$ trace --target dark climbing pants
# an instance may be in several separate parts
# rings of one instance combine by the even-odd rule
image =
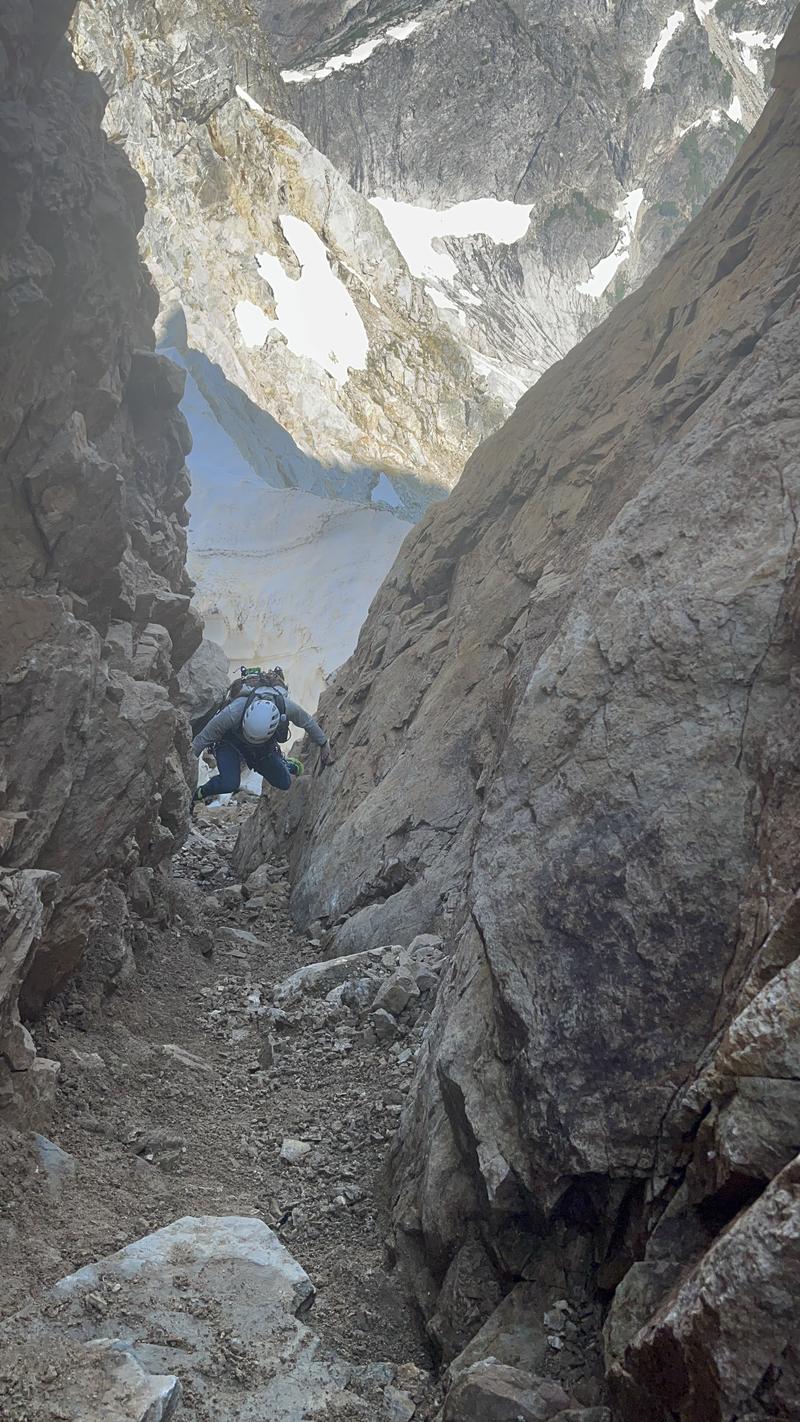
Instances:
[[[214,753],[219,771],[201,787],[200,793],[203,800],[209,800],[219,795],[233,793],[239,789],[241,777],[241,757],[237,748],[223,741],[215,747]],[[275,749],[260,754],[254,753],[251,768],[264,777],[270,785],[281,790],[287,790],[291,787],[292,777],[285,759],[279,750]]]

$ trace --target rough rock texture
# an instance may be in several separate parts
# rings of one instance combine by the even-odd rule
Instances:
[[[419,1260],[419,1283],[442,1285],[463,1247],[483,1247],[487,1280],[535,1279],[561,1235],[584,1263],[567,1288],[612,1291],[637,1259],[687,1168],[701,1117],[726,1145],[720,1172],[703,1173],[701,1137],[687,1183],[690,1211],[707,1194],[721,1224],[798,1148],[788,1122],[794,1083],[781,1081],[773,1014],[794,1015],[790,981],[759,994],[797,955],[798,746],[796,516],[800,474],[797,142],[800,137],[798,17],[777,57],[776,92],[725,184],[648,282],[523,399],[510,421],[475,453],[452,497],[413,532],[375,602],[354,656],[320,706],[338,751],[336,764],[301,787],[306,802],[290,841],[296,917],[328,930],[330,951],[355,951],[438,926],[461,932],[454,961],[441,993],[393,1168],[399,1247]],[[739,1099],[757,1155],[742,1169],[743,1116],[731,1116],[728,1098]],[[747,1008],[718,1064],[711,1070],[719,1035]]]
[[[621,1366],[612,1370],[611,1381],[621,1417],[635,1419],[643,1416],[656,1422],[703,1422],[707,1420],[796,1416],[800,1392],[800,1354],[797,1343],[797,1301],[800,1284],[800,1160],[795,1160],[780,1174],[750,1209],[740,1215],[633,1341]]]
[[[143,245],[165,303],[164,335],[173,338],[211,406],[239,404],[239,426],[233,435],[257,447],[244,449],[268,484],[369,501],[381,468],[399,475],[398,501],[417,514],[427,501],[429,484],[451,487],[476,439],[494,425],[500,412],[483,398],[469,362],[405,267],[378,214],[285,118],[286,106],[264,34],[247,0],[229,0],[223,7],[226,41],[219,47],[220,5],[193,0],[191,27],[184,6],[172,0],[116,0],[101,7],[79,5],[74,38],[81,61],[101,76],[110,94],[106,126],[119,134],[149,193]],[[301,220],[324,245],[327,260],[352,297],[369,339],[365,366],[329,372],[324,349],[316,360],[293,349],[284,329],[243,331],[235,310],[245,300],[274,319],[278,288],[260,276],[256,257],[275,259],[295,281],[311,256],[294,248],[286,217]],[[225,390],[220,373],[236,388]]]
[[[218,701],[230,683],[231,677],[228,659],[222,647],[205,636],[199,647],[181,669],[178,679],[180,703],[190,720],[209,711]]]
[[[5,7],[0,23],[0,64],[5,99],[0,110],[0,330],[0,442],[5,460],[0,498],[0,759],[2,763],[0,831],[0,1107],[20,1107],[53,1078],[46,1062],[35,1065],[32,1043],[18,1021],[17,998],[22,984],[28,1006],[38,1004],[66,977],[95,938],[118,942],[120,963],[126,952],[127,910],[121,887],[133,870],[146,877],[167,860],[184,827],[186,792],[182,760],[187,745],[185,724],[171,696],[175,673],[200,641],[199,621],[189,605],[191,586],[185,571],[186,426],[177,408],[183,392],[183,374],[152,350],[156,296],[136,250],[144,210],[142,186],[121,152],[102,133],[103,95],[96,80],[79,72],[62,37],[72,6],[51,0],[32,11],[24,2]]]
[[[446,285],[444,318],[474,346],[529,385],[651,270],[726,172],[742,139],[761,111],[779,37],[793,8],[790,0],[702,0],[680,6],[669,0],[635,0],[623,6],[596,0],[572,8],[554,0],[487,0],[349,4],[260,0],[302,130],[365,193],[438,209],[466,200],[491,198],[531,205],[530,224],[522,239],[500,248],[480,236],[447,242],[459,269],[459,280]],[[599,262],[612,260],[597,272],[598,290],[581,291]],[[632,222],[620,206],[634,201]]]
[[[572,1401],[559,1385],[498,1363],[492,1359],[472,1366],[449,1393],[444,1409],[443,1422],[547,1422],[571,1408]]]

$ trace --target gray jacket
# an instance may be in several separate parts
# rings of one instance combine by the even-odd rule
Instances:
[[[231,733],[235,735],[240,731],[241,723],[249,695],[247,693],[236,698],[216,713],[192,742],[192,750],[198,758],[204,750],[223,740],[227,734]],[[297,703],[276,688],[283,697],[288,718],[295,725],[306,731],[313,742],[319,746],[327,745],[327,738],[316,720]]]

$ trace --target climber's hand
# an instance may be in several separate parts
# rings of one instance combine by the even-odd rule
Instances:
[[[208,767],[216,769],[217,765],[216,759],[213,753],[210,749],[207,749],[202,752],[201,758]]]
[[[328,765],[333,763],[335,758],[330,742],[326,742],[320,749],[319,761],[320,769],[324,769]]]

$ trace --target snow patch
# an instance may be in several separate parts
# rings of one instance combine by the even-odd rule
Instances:
[[[385,198],[372,198],[372,203],[380,213],[389,231],[413,275],[452,283],[459,273],[456,263],[448,253],[435,250],[433,244],[438,238],[485,235],[498,244],[509,245],[521,239],[529,229],[532,206],[490,198],[466,201],[447,209],[435,210]]]
[[[436,288],[432,286],[426,285],[425,289],[426,293],[438,309],[456,311],[459,309],[456,303],[450,299],[447,295]]]
[[[621,225],[615,246],[611,253],[596,264],[591,270],[588,280],[577,287],[578,292],[598,299],[606,290],[620,266],[629,258],[629,250],[644,195],[642,187],[630,191],[615,210],[615,217]]]
[[[419,20],[410,20],[410,21],[389,27],[386,34],[392,39],[396,41],[401,41],[407,38],[419,28],[421,23]]]
[[[347,382],[350,370],[365,370],[369,345],[367,332],[351,295],[330,267],[327,248],[313,228],[301,219],[287,214],[280,217],[281,227],[301,266],[300,278],[291,277],[285,270],[279,258],[267,253],[258,254],[256,259],[260,276],[271,288],[276,302],[276,320],[268,322],[268,327],[280,330],[294,354],[313,361],[327,371],[340,386]]]
[[[754,74],[758,76],[759,70],[758,61],[754,53],[755,50],[763,50],[776,49],[783,37],[782,32],[770,38],[764,31],[746,30],[732,32],[731,37],[741,48],[743,65]]]
[[[678,130],[678,137],[682,138],[687,134],[693,131],[708,125],[715,127],[720,127],[723,120],[723,114],[721,110],[717,109],[713,109],[707,114],[702,116],[694,121],[689,125]]]
[[[469,347],[470,354],[475,371],[485,379],[488,390],[512,409],[529,387],[529,383],[523,380],[508,369],[504,363],[491,357],[474,347]]]
[[[420,27],[420,20],[413,20],[388,27],[386,32],[361,42],[351,51],[333,56],[324,62],[321,67],[312,66],[307,69],[282,71],[281,76],[285,83],[303,84],[316,80],[323,80],[349,67],[363,64],[379,47],[404,41]]]
[[[244,89],[237,84],[235,91],[238,97],[254,112],[264,115],[265,111],[261,105]]]
[[[376,503],[381,502],[395,508],[402,508],[402,501],[398,495],[392,483],[385,473],[381,472],[376,485],[371,492],[371,502]]]
[[[734,122],[741,124],[743,116],[742,104],[739,96],[734,94],[731,102],[726,112],[728,118]]]
[[[694,0],[694,9],[698,19],[702,23],[704,23],[709,14],[715,9],[718,0]]]
[[[642,87],[645,90],[651,90],[654,84],[656,70],[663,53],[673,36],[685,21],[685,12],[677,9],[668,19],[661,32],[654,48],[645,65]]]
[[[250,349],[262,348],[273,323],[262,309],[248,300],[237,302],[234,308],[234,315],[245,344]]]

